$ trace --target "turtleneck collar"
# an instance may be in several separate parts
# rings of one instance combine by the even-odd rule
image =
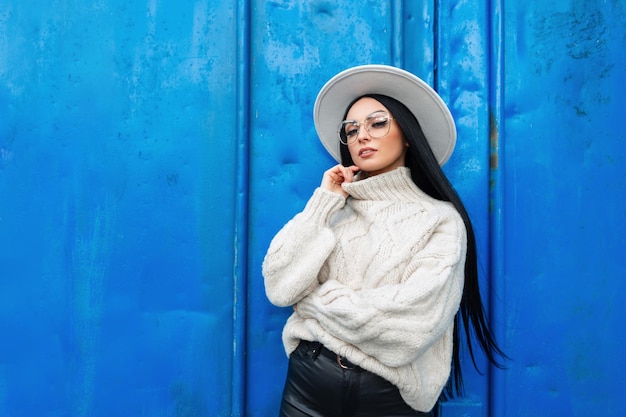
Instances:
[[[400,167],[391,171],[359,180],[352,183],[344,183],[342,187],[351,197],[357,200],[391,201],[404,202],[413,202],[423,200],[424,197],[430,198],[416,186],[411,177],[410,169],[406,167]]]

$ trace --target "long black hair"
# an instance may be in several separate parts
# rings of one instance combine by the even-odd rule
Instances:
[[[479,345],[485,354],[489,362],[500,368],[504,367],[499,359],[508,359],[506,355],[498,346],[493,333],[487,320],[479,289],[478,268],[475,237],[471,221],[462,201],[442,170],[427,141],[418,121],[405,105],[390,97],[376,94],[369,94],[357,98],[347,107],[344,119],[354,103],[364,97],[369,97],[375,99],[388,109],[398,124],[409,146],[405,158],[405,166],[410,168],[412,180],[422,190],[435,199],[451,202],[462,218],[467,232],[467,251],[464,270],[464,285],[460,308],[454,319],[452,377],[447,383],[444,395],[452,398],[455,394],[463,395],[463,382],[459,347],[460,337],[460,321],[462,321],[466,341],[475,369],[480,372],[475,358],[472,340],[472,332],[476,337]],[[346,166],[354,165],[347,146],[340,143],[342,164]]]

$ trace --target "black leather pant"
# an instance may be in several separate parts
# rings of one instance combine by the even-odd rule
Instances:
[[[376,417],[433,416],[433,413],[422,413],[414,410],[404,402],[395,386],[381,377],[353,365],[344,358],[337,360],[337,355],[317,343],[303,341],[290,356],[287,377],[280,410],[280,417]]]

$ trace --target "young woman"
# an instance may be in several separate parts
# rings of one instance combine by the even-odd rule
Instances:
[[[459,356],[459,317],[464,321],[468,343],[472,329],[488,359],[496,365],[503,354],[497,346],[485,318],[478,285],[475,239],[467,211],[441,169],[451,154],[457,138],[452,116],[440,97],[422,80],[403,70],[388,66],[370,65],[351,68],[335,76],[320,91],[314,109],[315,124],[322,143],[336,160],[343,162],[327,170],[303,211],[290,220],[272,240],[263,264],[266,293],[272,304],[294,308],[283,330],[283,342],[290,361],[280,411],[282,417],[307,416],[430,416],[447,383],[450,395],[463,390]]]

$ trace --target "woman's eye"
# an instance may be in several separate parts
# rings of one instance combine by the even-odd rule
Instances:
[[[386,126],[388,122],[388,119],[381,119],[383,120],[378,120],[373,122],[371,126],[374,128],[382,128]]]
[[[352,137],[356,135],[357,135],[358,129],[354,128],[351,128],[346,130],[346,136],[348,137]]]

